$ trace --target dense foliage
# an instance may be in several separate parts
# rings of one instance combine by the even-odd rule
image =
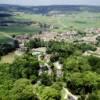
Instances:
[[[46,45],[43,40],[42,40],[38,38],[33,39],[35,40],[31,40],[27,43],[25,43],[25,46],[31,49],[34,48],[42,47]]]
[[[63,100],[62,97],[62,92],[63,88],[67,88],[69,90],[74,94],[79,95],[81,100],[85,100],[87,97],[87,100],[99,100],[100,98],[100,94],[99,96],[100,90],[100,59],[99,57],[91,56],[83,56],[82,53],[84,50],[86,51],[88,47],[88,45],[84,47],[83,47],[80,45],[77,46],[76,44],[63,42],[57,42],[51,41],[46,45],[47,47],[47,53],[51,55],[50,62],[47,64],[52,67],[48,68],[46,68],[46,64],[45,63],[43,68],[41,68],[41,62],[38,61],[38,57],[31,55],[31,53],[29,52],[20,57],[16,58],[16,60],[11,64],[0,64],[0,99],[3,100]],[[55,63],[56,61],[60,62],[63,66],[61,70],[60,70],[57,69],[54,65],[54,61]],[[60,73],[60,71],[64,74],[59,77],[56,75]],[[44,72],[43,73],[39,75],[40,69]],[[34,44],[39,46],[37,47],[41,47],[41,45],[36,44]],[[47,72],[52,71],[51,75]],[[34,43],[36,42],[32,42],[32,46]],[[31,47],[32,48],[35,46]]]
[[[16,40],[13,40],[3,43],[0,44],[0,55],[4,55],[8,54],[8,53],[13,51],[17,48],[19,47],[18,41]]]
[[[40,67],[39,68],[39,63],[37,59],[35,59],[37,58],[30,55],[26,55],[20,58],[17,58],[10,66],[9,70],[12,75],[12,76],[14,79],[25,78],[33,80],[31,81],[36,81],[38,76],[38,71]]]

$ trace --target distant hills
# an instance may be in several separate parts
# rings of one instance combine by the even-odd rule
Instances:
[[[83,11],[96,12],[100,12],[100,6],[85,6],[81,5],[83,6],[79,5],[58,5],[44,6],[22,6],[14,5],[0,4],[0,12],[5,12],[3,11],[10,12],[25,12],[39,14],[48,14],[49,12],[53,12],[54,11],[55,12],[64,13],[76,11],[76,12]]]

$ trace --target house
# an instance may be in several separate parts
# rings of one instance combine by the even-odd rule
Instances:
[[[22,43],[29,40],[31,37],[30,35],[26,34],[22,35],[18,35],[15,37],[16,41],[17,39],[19,43]]]
[[[45,41],[55,40],[54,39],[54,37],[59,33],[53,32],[45,32],[41,34],[33,35],[32,39],[33,38],[34,39],[35,38],[39,38]]]
[[[32,55],[36,55],[45,54],[46,52],[46,47],[42,47],[38,48],[33,48],[32,51]]]

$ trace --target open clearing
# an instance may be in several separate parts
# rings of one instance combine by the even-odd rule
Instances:
[[[12,63],[16,57],[16,56],[14,52],[10,53],[9,54],[2,57],[0,63]]]

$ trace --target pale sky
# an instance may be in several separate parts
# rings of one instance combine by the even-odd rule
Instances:
[[[100,5],[100,0],[0,0],[0,4],[9,4],[22,5],[32,5],[30,6],[34,5],[32,6],[37,5]]]

